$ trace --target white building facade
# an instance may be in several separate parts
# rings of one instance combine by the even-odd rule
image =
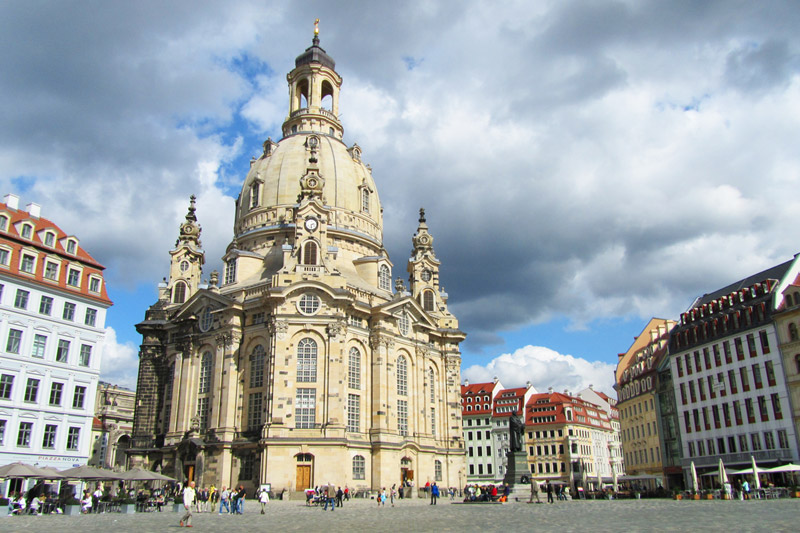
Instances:
[[[670,361],[682,438],[682,461],[685,477],[692,462],[702,471],[704,467],[715,468],[721,458],[726,465],[743,467],[749,465],[752,456],[760,466],[767,467],[798,460],[796,440],[782,359],[772,314],[781,295],[781,288],[796,277],[799,263],[796,258],[698,299],[689,310],[681,315],[681,319],[670,337]]]
[[[76,237],[65,234],[58,226],[40,216],[40,206],[31,203],[21,211],[18,197],[8,194],[0,205],[0,466],[17,461],[61,469],[86,464],[90,454],[92,421],[105,333],[104,328],[106,312],[111,303],[107,295],[102,274],[104,268],[85,252]],[[14,489],[7,479],[3,486],[3,495]]]

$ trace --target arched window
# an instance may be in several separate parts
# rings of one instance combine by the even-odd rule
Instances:
[[[318,248],[316,242],[312,241],[307,241],[303,247],[303,251],[302,264],[307,265],[317,265],[317,250]]]
[[[795,341],[798,340],[798,329],[796,325],[797,324],[791,323],[789,325],[789,336],[791,341]]]
[[[391,274],[389,269],[387,265],[381,265],[379,269],[378,280],[379,278],[379,288],[387,291],[391,290]]]
[[[428,378],[430,390],[430,402],[435,404],[435,373],[433,368],[429,368],[428,374]]]
[[[361,191],[361,209],[363,213],[369,213],[370,211],[369,207],[370,195],[369,190],[364,187]]]
[[[297,382],[316,382],[317,357],[317,344],[312,338],[302,338],[298,344],[297,353]]]
[[[435,481],[440,482],[442,481],[442,465],[441,461],[437,459],[434,464],[435,470]]]
[[[360,352],[356,347],[352,347],[349,351],[348,366],[348,387],[354,389],[360,389],[361,365],[361,356]]]
[[[404,356],[400,355],[397,360],[396,370],[397,380],[397,394],[403,396],[407,396],[408,392],[408,371],[407,362]]]
[[[250,388],[258,388],[263,386],[264,382],[264,374],[265,352],[263,346],[259,344],[254,349],[250,357]]]
[[[174,285],[173,292],[173,303],[184,303],[186,296],[186,284],[183,282],[178,282]]]
[[[207,351],[202,354],[198,389],[198,393],[203,394],[209,392],[211,375],[212,355],[210,351]]]
[[[365,480],[365,458],[360,455],[354,456],[352,461],[353,479],[356,480]]]
[[[423,292],[423,309],[430,312],[435,310],[434,299],[434,295],[432,291],[428,290]]]
[[[0,230],[5,231],[7,230],[8,226],[8,219],[9,218],[4,215],[0,217]]]
[[[799,375],[800,373],[800,355],[796,355],[795,358],[796,366],[796,370]]]

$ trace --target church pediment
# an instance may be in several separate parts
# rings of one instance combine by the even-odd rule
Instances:
[[[426,312],[422,308],[418,302],[410,296],[407,296],[387,303],[375,308],[379,313],[388,316],[393,316],[404,310],[411,315],[414,324],[422,327],[434,329],[438,327],[436,324]]]
[[[195,316],[199,316],[202,310],[210,306],[216,308],[229,307],[235,302],[227,297],[217,293],[205,289],[201,289],[196,293],[185,303],[181,307],[172,319],[177,321]]]

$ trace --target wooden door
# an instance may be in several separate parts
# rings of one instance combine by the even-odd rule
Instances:
[[[298,491],[306,489],[311,487],[311,465],[297,465],[296,470],[296,490]]]

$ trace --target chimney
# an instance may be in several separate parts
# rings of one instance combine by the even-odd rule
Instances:
[[[593,384],[589,384],[589,389],[592,390],[593,390]]]
[[[41,207],[39,204],[33,203],[29,203],[26,207],[26,211],[29,213],[32,218],[39,218],[40,216],[41,211]]]
[[[4,202],[8,208],[12,209],[17,210],[19,206],[19,197],[16,195],[8,193],[4,198]]]
[[[532,385],[530,381],[527,381],[526,384],[526,389],[530,389]]]
[[[552,396],[553,391],[553,387],[548,387],[548,394],[551,394]]]
[[[464,386],[469,386],[469,380],[465,380],[464,382]]]
[[[496,384],[497,384],[499,380],[498,377],[495,376],[493,379],[493,383]]]

